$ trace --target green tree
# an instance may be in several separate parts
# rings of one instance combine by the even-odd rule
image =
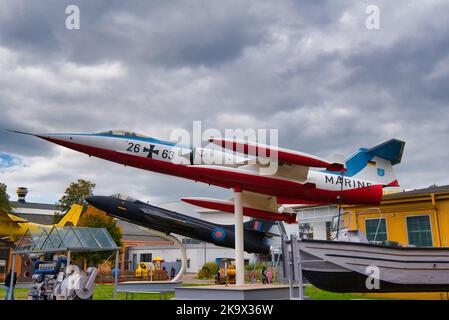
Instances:
[[[52,220],[52,224],[58,224],[61,220],[63,218],[64,214],[61,214],[57,212],[54,212],[53,215]]]
[[[77,204],[82,205],[85,210],[88,206],[88,204],[85,200],[85,197],[92,195],[93,190],[95,187],[97,185],[87,180],[79,179],[75,182],[71,182],[69,186],[65,191],[64,195],[60,198],[58,202],[58,207],[63,211],[68,211],[73,204]]]
[[[6,212],[6,213],[10,213],[12,212],[12,208],[9,201],[9,196],[6,191],[7,189],[7,188],[6,184],[2,183],[0,183],[0,209]]]

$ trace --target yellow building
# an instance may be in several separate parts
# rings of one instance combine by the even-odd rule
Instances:
[[[404,246],[422,246],[449,247],[449,184],[448,186],[434,187],[385,195],[381,204],[377,207],[359,206],[348,206],[344,207],[345,215],[345,221],[351,229],[358,229],[365,233],[369,241],[392,241],[397,242]],[[398,293],[396,294],[366,294],[379,296],[418,299],[440,299],[449,300],[449,293]]]

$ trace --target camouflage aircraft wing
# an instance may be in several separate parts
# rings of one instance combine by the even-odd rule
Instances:
[[[189,226],[195,228],[204,229],[209,231],[213,231],[213,228],[209,227],[207,227],[204,225],[196,223],[190,219],[188,219],[182,216],[178,217],[168,216],[170,215],[165,214],[161,211],[149,208],[142,208],[138,209],[145,213],[155,216],[157,216],[165,220],[170,222],[172,224],[185,226]]]

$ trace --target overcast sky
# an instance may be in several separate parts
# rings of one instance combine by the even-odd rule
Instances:
[[[98,132],[114,128],[139,132],[166,139],[172,130],[179,128],[191,129],[193,120],[201,120],[203,128],[269,128],[279,129],[279,145],[325,157],[335,153],[349,154],[360,147],[369,147],[391,138],[401,139],[407,142],[402,163],[395,168],[404,189],[449,184],[447,164],[449,157],[449,2],[444,0],[409,1],[356,1],[352,0],[300,1],[212,1],[123,1],[1,0],[0,5],[0,182],[6,183],[12,199],[16,199],[15,188],[22,186],[29,187],[28,201],[56,202],[71,181],[82,178],[96,182],[96,194],[124,193],[155,203],[177,200],[184,196],[230,196],[229,191],[167,176],[122,166],[59,147],[38,139],[5,132],[7,128],[36,132]],[[65,27],[67,6],[74,4],[80,8],[80,30],[69,30]],[[368,4],[380,7],[380,30],[368,30],[366,24]]]

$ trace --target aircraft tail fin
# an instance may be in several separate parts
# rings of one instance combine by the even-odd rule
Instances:
[[[269,233],[270,230],[272,226],[276,223],[275,221],[259,219],[253,219],[243,224],[245,230],[259,231],[257,232]]]
[[[67,225],[67,224],[75,226],[77,225],[80,217],[83,210],[83,206],[76,204],[74,204],[64,216],[56,225],[62,227]]]
[[[365,148],[361,148],[346,159],[346,164],[347,170],[345,175],[364,180],[371,181],[375,184],[380,184],[386,187],[398,187],[399,183],[396,177],[393,166],[400,163],[402,158],[405,142],[397,139],[391,139],[376,146],[369,149]]]

